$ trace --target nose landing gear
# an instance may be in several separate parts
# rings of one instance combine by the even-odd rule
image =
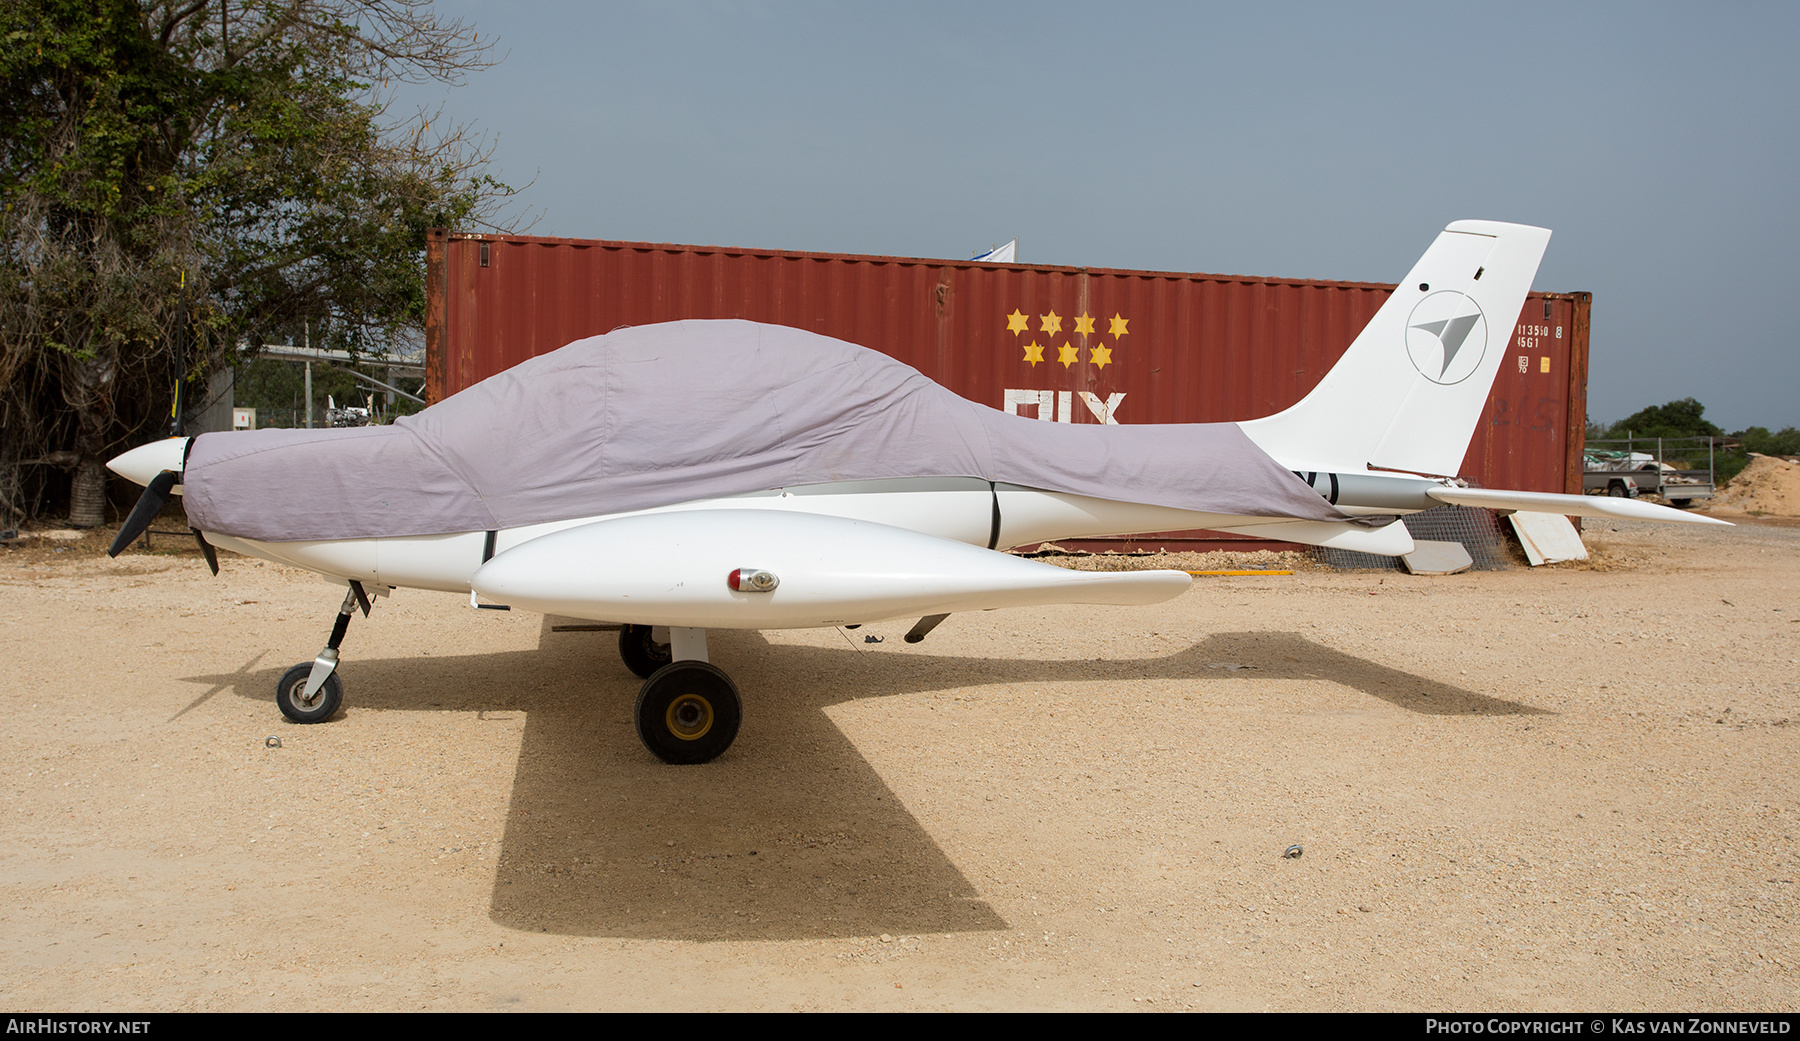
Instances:
[[[276,704],[284,716],[293,722],[307,724],[324,722],[334,714],[342,704],[342,681],[335,675],[339,649],[355,611],[359,606],[366,618],[371,608],[366,591],[359,581],[351,580],[327,643],[313,662],[297,664],[284,673],[276,687]]]

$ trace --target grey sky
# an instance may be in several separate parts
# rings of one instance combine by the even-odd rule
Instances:
[[[1382,281],[1398,280],[1442,225],[1463,217],[1536,223],[1556,231],[1535,288],[1595,292],[1589,414],[1614,420],[1646,405],[1694,395],[1724,427],[1800,425],[1800,344],[1786,318],[1796,264],[1800,5],[1228,5],[692,3],[572,3],[439,0],[438,8],[498,37],[502,62],[453,89],[408,89],[406,103],[444,103],[444,116],[496,136],[495,173],[525,190],[534,234],[961,258],[1018,235],[1024,262]]]

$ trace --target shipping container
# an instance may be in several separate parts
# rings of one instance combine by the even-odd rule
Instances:
[[[428,242],[427,398],[436,401],[529,358],[613,329],[673,320],[738,318],[797,327],[880,350],[973,401],[1044,421],[1086,423],[1188,423],[1246,420],[1286,409],[1316,385],[1392,292],[1392,284],[1325,281],[458,233],[432,230]],[[1528,297],[1461,472],[1480,486],[1580,494],[1590,293],[1533,293]],[[1242,537],[1187,532],[1135,537],[1126,545],[1182,549],[1244,544]]]

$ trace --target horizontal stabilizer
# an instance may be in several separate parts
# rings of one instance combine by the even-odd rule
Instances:
[[[1548,512],[1566,515],[1732,526],[1728,522],[1659,505],[1622,498],[1521,491],[1444,487],[1436,487],[1426,490],[1429,497],[1447,504],[1502,510]]]

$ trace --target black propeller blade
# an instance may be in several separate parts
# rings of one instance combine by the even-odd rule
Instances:
[[[128,516],[108,551],[108,555],[115,558],[147,529],[166,503],[172,489],[180,480],[181,474],[173,470],[164,470],[152,479]]]
[[[190,528],[214,577],[219,574],[219,567],[215,549],[205,538],[202,532],[196,528]]]

